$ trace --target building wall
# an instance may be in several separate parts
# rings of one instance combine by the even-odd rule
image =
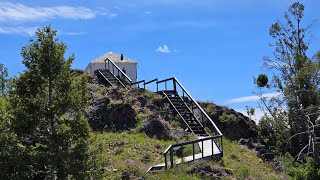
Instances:
[[[132,82],[136,82],[137,80],[137,64],[135,63],[127,63],[123,62],[119,63],[120,62],[114,62],[123,72],[123,68],[125,73],[132,81]],[[105,69],[105,64],[103,63],[90,63],[86,69],[86,70],[89,74],[93,74],[95,70],[100,69]],[[117,72],[116,67],[114,70],[116,74]],[[112,72],[111,64],[110,66],[110,71]],[[107,65],[107,70],[108,68],[108,63]]]

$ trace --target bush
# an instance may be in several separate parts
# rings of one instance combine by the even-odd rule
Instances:
[[[223,122],[236,121],[237,119],[237,117],[233,114],[228,114],[225,112],[223,112],[223,113],[219,118],[220,121]]]
[[[267,85],[268,81],[268,76],[265,74],[260,74],[257,79],[257,83],[256,81],[258,87],[263,87]]]

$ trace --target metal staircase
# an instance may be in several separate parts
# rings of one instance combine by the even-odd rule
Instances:
[[[171,106],[184,122],[187,126],[190,131],[197,136],[209,136],[208,132],[206,131],[204,127],[195,116],[191,109],[188,107],[187,102],[182,99],[182,97],[175,91],[165,90],[163,91],[159,91],[159,93],[166,97],[169,102]]]
[[[108,58],[104,61],[106,62],[105,67],[105,69],[99,69],[94,72],[97,77],[99,78],[100,82],[106,86],[116,87],[123,88],[127,89],[127,86],[131,86],[132,82],[132,80],[115,64],[109,59]]]
[[[150,167],[148,172],[155,172],[160,171],[181,163],[186,162],[194,161],[198,159],[209,158],[214,159],[222,157],[223,153],[222,134],[218,128],[209,116],[205,112],[202,108],[192,97],[176,78],[172,77],[161,81],[156,80],[157,88],[157,92],[165,97],[173,110],[182,120],[186,125],[189,131],[190,131],[198,138],[195,140],[170,145],[164,152],[164,161],[166,162]],[[188,147],[192,149],[192,154],[184,154],[183,149]],[[198,145],[200,152],[195,151],[195,145]],[[182,151],[182,153],[180,152],[178,156],[177,151]],[[209,133],[207,129],[211,131]]]

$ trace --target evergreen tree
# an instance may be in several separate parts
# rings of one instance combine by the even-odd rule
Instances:
[[[23,47],[22,50],[23,63],[26,69],[15,82],[14,88],[11,91],[10,104],[12,111],[12,128],[23,150],[23,157],[20,163],[24,165],[29,178],[46,179],[65,179],[71,176],[77,179],[83,179],[87,168],[87,156],[89,136],[89,128],[84,109],[87,104],[87,89],[86,80],[84,76],[78,77],[72,77],[70,67],[75,57],[63,58],[67,47],[64,43],[58,41],[56,37],[56,32],[49,26],[36,32],[36,38],[30,40],[30,45]]]

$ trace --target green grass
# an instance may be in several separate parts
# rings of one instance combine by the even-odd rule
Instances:
[[[154,174],[146,173],[147,169],[152,166],[164,162],[163,154],[164,150],[171,144],[177,143],[171,140],[167,141],[150,138],[143,133],[130,133],[124,132],[120,133],[106,132],[104,133],[93,133],[96,139],[104,148],[103,155],[99,155],[100,161],[104,161],[104,166],[105,172],[103,176],[108,179],[121,179],[123,172],[130,172],[130,178],[139,177],[143,177],[147,179],[202,179],[205,177],[200,177],[196,174],[188,174],[187,171],[195,165],[182,164],[177,166],[172,169],[159,173]],[[206,161],[211,166],[216,165],[223,166],[232,172],[237,179],[253,178],[254,179],[281,179],[283,174],[275,172],[270,164],[264,162],[256,156],[256,153],[246,148],[240,146],[235,142],[225,139],[223,140],[224,146],[224,157],[219,161]],[[230,179],[233,177],[225,177],[222,179]],[[191,148],[186,148],[186,154],[190,149]],[[204,179],[210,179],[210,177],[208,177]]]
[[[222,163],[225,167],[230,169],[234,174],[236,178],[241,179],[247,178],[262,179],[282,179],[283,174],[275,172],[271,164],[263,162],[260,158],[257,157],[256,153],[244,147],[237,145],[237,143],[223,138],[224,156],[220,163]]]

